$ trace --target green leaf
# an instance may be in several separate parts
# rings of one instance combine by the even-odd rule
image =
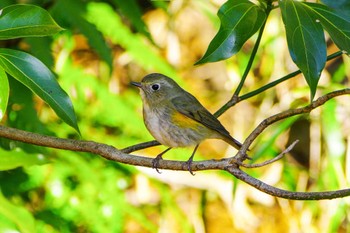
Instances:
[[[41,61],[27,53],[15,50],[0,48],[0,66],[8,73],[26,86],[45,101],[56,113],[62,120],[79,132],[75,113],[70,99],[66,92],[60,87],[54,75]]]
[[[205,54],[196,64],[200,64],[210,62],[214,62],[229,58],[238,52],[246,41],[262,26],[266,19],[266,14],[261,7],[258,6],[247,0],[238,0],[232,1],[227,1],[219,10],[218,15],[219,19],[220,17],[221,25],[218,32],[211,42]]]
[[[313,3],[303,3],[309,7],[310,11],[314,12],[316,16],[316,20],[318,20],[326,31],[327,31],[334,42],[340,49],[350,54],[350,19],[344,17],[336,11],[331,9],[324,5]]]
[[[47,49],[47,48],[51,48],[54,42],[52,37],[28,37],[22,40],[25,44],[28,44],[30,50],[30,54],[34,56],[44,63],[47,67],[51,68],[54,67],[55,62],[54,59],[52,51]]]
[[[279,3],[281,9],[283,21],[285,25],[288,46],[290,54],[294,62],[302,72],[310,88],[311,94],[311,99],[313,99],[316,91],[318,82],[326,61],[327,56],[326,51],[326,45],[322,27],[315,17],[312,11],[310,11],[308,7],[299,2],[291,0],[280,0]]]
[[[37,6],[31,5],[11,5],[0,10],[0,39],[10,39],[22,37],[37,36],[46,36],[55,34],[63,29],[59,26],[55,22],[47,11]]]
[[[15,223],[18,228],[19,232],[25,233],[29,233],[36,232],[35,225],[35,220],[33,216],[28,210],[21,206],[18,206],[13,204],[3,196],[3,195],[0,191],[0,214],[4,216],[10,220]]]
[[[5,114],[8,102],[9,92],[9,85],[8,81],[7,76],[4,70],[0,67],[0,122],[1,120]]]
[[[338,15],[341,14],[343,18],[344,17],[348,19],[346,20],[350,20],[350,1],[348,0],[336,0],[338,1],[330,0],[321,0],[321,2],[328,6],[330,8],[336,11]]]
[[[346,8],[350,6],[350,2],[347,0],[336,0],[338,1],[330,0],[322,0],[320,1],[324,3],[324,4],[330,6],[328,7],[337,8]]]

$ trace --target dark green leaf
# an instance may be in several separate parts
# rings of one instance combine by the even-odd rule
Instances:
[[[37,101],[33,97],[35,94],[28,88],[16,79],[9,75],[8,79],[11,90],[9,98],[9,104],[7,108],[7,114],[9,117],[7,118],[6,125],[24,130],[43,134],[52,135],[52,133],[43,122],[40,121],[37,111]],[[27,152],[35,153],[36,152],[45,153],[44,148],[35,146],[30,144],[21,144],[20,142],[16,142],[16,146],[20,147]],[[7,148],[13,148],[12,146]]]
[[[331,10],[336,10],[339,15],[340,13],[342,17],[347,18],[348,22],[350,19],[350,1],[348,0],[324,0],[320,1],[322,2],[329,7],[333,9]]]
[[[340,8],[345,7],[350,5],[350,2],[347,0],[336,0],[338,1],[330,0],[322,0],[320,1],[324,3],[324,4],[330,6],[328,7],[336,8]]]
[[[320,22],[324,29],[327,31],[334,42],[340,49],[350,54],[350,20],[344,17],[326,6],[320,4],[312,3],[305,3],[309,8],[309,9],[315,13],[317,19],[316,20]]]
[[[41,61],[27,53],[10,49],[0,48],[0,66],[8,73],[26,86],[45,101],[56,113],[61,119],[79,132],[75,113],[71,102],[68,95],[66,93],[59,85],[54,75]]]
[[[232,0],[225,3],[220,9],[218,13],[221,23],[220,29],[209,45],[208,49],[204,55],[196,64],[211,62],[215,62],[221,60],[226,59],[237,53],[248,39],[262,26],[266,19],[266,14],[261,7],[258,6],[247,0],[238,0],[232,1]]]
[[[291,0],[280,0],[279,2],[285,27],[289,51],[293,60],[302,72],[310,88],[312,100],[314,97],[321,72],[324,68],[327,56],[326,51],[326,44],[322,27],[315,17],[312,11],[310,11],[308,7],[299,2]]]
[[[51,68],[54,67],[55,62],[54,59],[52,51],[46,48],[50,48],[53,43],[53,38],[51,37],[29,37],[24,39],[23,38],[23,42],[29,45],[30,53],[44,63],[47,67]]]
[[[0,67],[0,122],[1,120],[5,114],[8,102],[9,92],[9,85],[8,81],[7,76],[4,70]]]
[[[64,29],[58,26],[47,11],[37,6],[31,5],[12,5],[2,9],[0,12],[0,39],[9,39],[22,37],[37,36],[43,36],[52,35]]]

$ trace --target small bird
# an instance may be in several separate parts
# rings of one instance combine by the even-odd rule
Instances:
[[[148,130],[157,141],[162,144],[170,147],[158,155],[153,161],[153,167],[158,171],[159,162],[162,158],[163,154],[172,148],[181,147],[195,146],[194,151],[186,163],[188,167],[189,172],[193,175],[191,168],[194,155],[200,143],[206,139],[220,139],[238,149],[243,145],[240,142],[233,138],[216,117],[211,114],[193,95],[183,89],[172,79],[164,75],[157,73],[153,73],[144,77],[141,82],[131,82],[131,84],[139,88],[143,104],[143,112],[144,122]]]

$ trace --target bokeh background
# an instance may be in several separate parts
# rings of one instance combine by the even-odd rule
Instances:
[[[253,188],[222,171],[197,172],[194,177],[187,172],[163,171],[159,175],[155,170],[112,162],[95,155],[38,147],[1,139],[0,154],[11,156],[12,162],[0,160],[0,232],[211,232],[350,232],[350,198],[321,201],[293,201],[272,197]],[[122,148],[153,139],[143,124],[141,100],[137,89],[129,85],[129,81],[140,81],[144,75],[153,72],[163,73],[173,78],[194,95],[213,113],[230,99],[247,64],[256,36],[247,42],[238,54],[225,61],[197,66],[193,65],[205,52],[220,25],[216,12],[225,1],[214,0],[128,1],[117,0],[103,1],[58,0],[54,1],[1,0],[0,8],[16,3],[36,4],[48,10],[59,25],[67,29],[53,37],[19,39],[0,42],[0,46],[24,50],[38,57],[57,74],[58,81],[72,99],[83,139],[101,142]],[[253,143],[250,153],[255,163],[273,158],[294,140],[300,140],[294,150],[283,159],[263,168],[244,170],[253,176],[273,186],[293,191],[322,191],[350,187],[350,158],[349,153],[350,117],[350,103],[348,95],[330,101],[310,114],[286,119],[271,126]],[[306,105],[310,102],[307,84],[302,76],[299,75],[258,95],[241,102],[221,116],[220,120],[236,139],[243,141],[262,120],[281,111]],[[63,123],[45,103],[17,81],[10,78],[11,93],[8,110],[1,124],[34,132],[66,138],[79,138],[75,130]],[[269,18],[258,53],[241,93],[246,94],[297,69],[290,57],[286,43],[284,28],[279,10],[273,10]],[[316,96],[349,86],[350,60],[344,55],[328,62],[321,78]],[[230,157],[237,151],[219,140],[208,140],[199,147],[195,160]],[[164,156],[168,159],[187,160],[192,148],[172,150]],[[166,147],[160,146],[139,151],[134,154],[154,157]],[[326,35],[328,42],[328,54],[336,52],[336,48]]]

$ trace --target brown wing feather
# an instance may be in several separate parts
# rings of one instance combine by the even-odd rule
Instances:
[[[238,149],[240,148],[242,144],[233,138],[216,117],[215,117],[204,107],[202,105],[196,98],[186,91],[185,94],[180,97],[176,97],[170,100],[177,111],[192,119],[217,132],[222,135],[224,140],[231,145]]]

